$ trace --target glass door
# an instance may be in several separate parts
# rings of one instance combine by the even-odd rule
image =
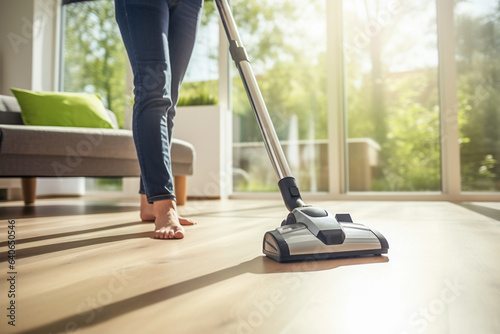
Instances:
[[[500,86],[500,5],[497,0],[470,0],[468,1],[456,1],[455,8],[456,49],[455,54],[457,73],[458,120],[460,141],[460,158],[462,191],[500,192],[500,97],[498,93]]]
[[[383,191],[388,192],[415,191],[441,191],[440,137],[438,77],[438,63],[436,13],[436,3],[432,0],[413,2],[398,2],[383,0],[353,0],[343,2],[343,20],[346,115],[347,122],[346,165],[347,191],[354,192]]]
[[[301,1],[297,0],[276,0],[262,1],[232,0],[232,6],[234,15],[265,101],[292,172],[302,191],[327,192],[329,187],[326,98],[326,2],[322,0]],[[257,123],[236,69],[232,78],[233,134],[233,188],[235,192],[264,191],[278,191],[277,178],[265,150]]]

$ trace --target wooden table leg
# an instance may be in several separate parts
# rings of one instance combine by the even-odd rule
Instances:
[[[22,180],[22,189],[25,205],[33,204],[35,202],[36,196],[36,178],[34,177],[23,177]]]
[[[176,200],[176,204],[180,206],[185,204],[187,199],[187,176],[185,175],[179,175],[181,176],[176,176],[174,177],[174,181]]]

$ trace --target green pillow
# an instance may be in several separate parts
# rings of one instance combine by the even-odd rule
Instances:
[[[21,114],[24,124],[29,125],[63,126],[72,127],[114,128],[112,123],[102,102],[97,94],[58,92],[37,92],[14,88],[10,88],[17,99],[21,108]]]

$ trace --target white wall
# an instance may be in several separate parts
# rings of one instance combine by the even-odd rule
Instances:
[[[12,95],[9,89],[11,86],[22,88],[30,89],[32,82],[33,31],[34,4],[34,0],[19,0],[15,1],[9,0],[0,0],[0,93],[4,95]]]
[[[215,198],[227,198],[230,193],[232,188],[231,153],[231,141],[227,139],[231,129],[226,125],[230,122],[230,112],[219,106],[194,106],[192,107],[179,107],[176,114],[174,130],[174,137],[189,142],[195,147],[196,153],[196,159],[194,167],[194,174],[188,177],[187,186],[187,195],[192,197]]]
[[[0,0],[0,94],[5,95],[13,95],[10,91],[9,87],[31,88],[32,76],[32,54],[33,56],[32,29],[33,15],[34,11],[33,0]],[[0,188],[8,190],[7,197],[8,200],[16,200],[21,199],[21,186],[20,179],[16,178],[0,178]]]
[[[59,16],[60,5],[58,0],[34,0],[34,14],[33,23],[35,32],[33,37],[32,72],[32,85],[31,89],[36,90],[58,90],[58,78],[59,54],[58,50],[59,38]]]
[[[11,95],[10,87],[39,90],[55,90],[57,85],[56,68],[58,60],[56,49],[58,34],[57,24],[59,4],[59,0],[0,0],[0,94]]]

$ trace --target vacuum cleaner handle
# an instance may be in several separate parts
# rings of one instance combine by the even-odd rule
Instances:
[[[227,0],[215,0],[218,11],[229,41],[229,49],[232,57],[238,69],[261,132],[265,146],[277,176],[279,180],[278,184],[283,198],[287,207],[291,211],[297,207],[301,207],[305,205],[301,198],[300,193],[291,172],[273,125],[259,87],[249,61],[248,56],[240,37],[231,11]]]

